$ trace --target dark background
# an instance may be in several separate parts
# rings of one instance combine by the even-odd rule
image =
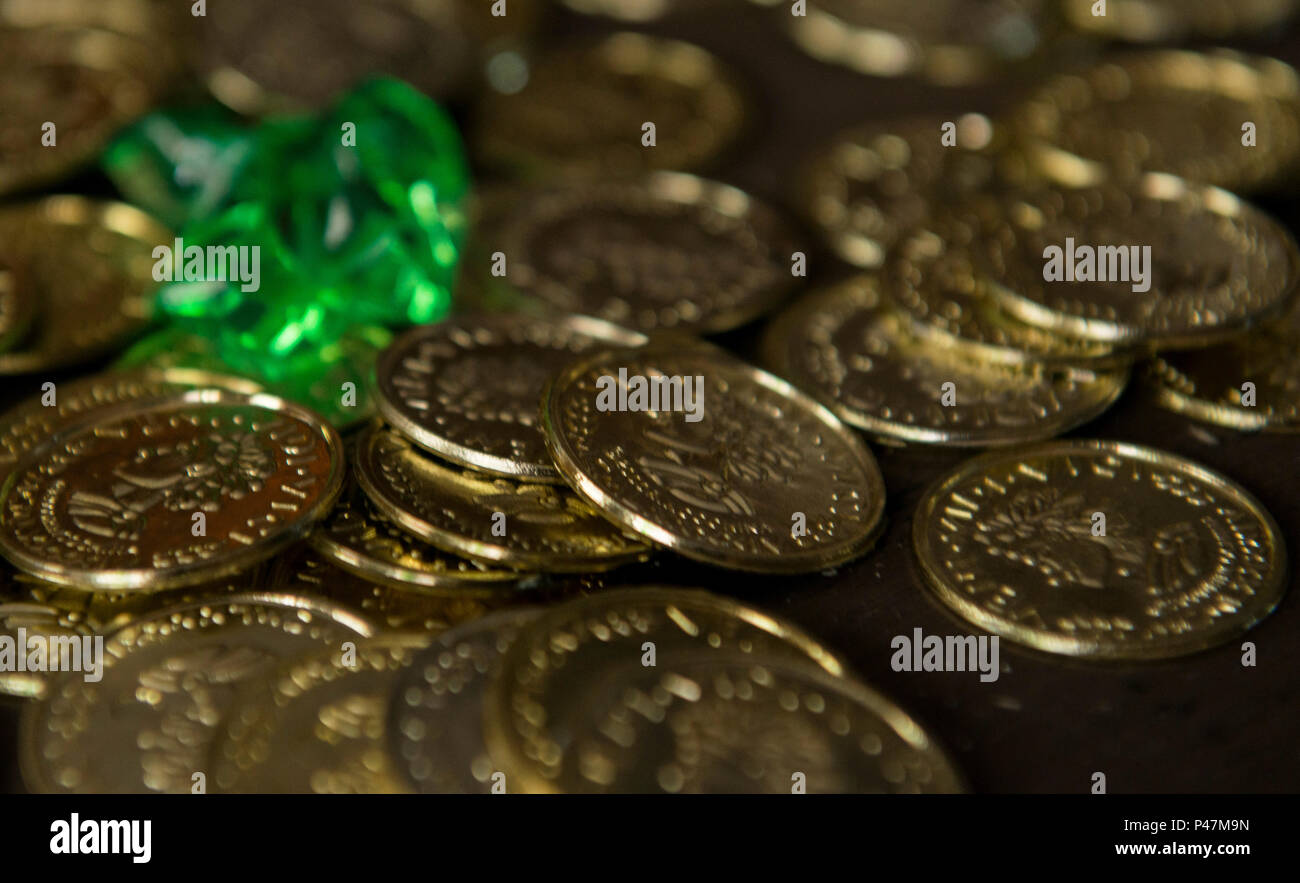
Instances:
[[[1300,792],[1300,605],[1293,566],[1290,592],[1274,614],[1246,637],[1258,647],[1257,667],[1242,667],[1240,640],[1185,659],[1143,665],[1083,664],[1001,644],[1002,676],[992,684],[980,683],[978,673],[895,673],[890,667],[890,639],[919,627],[927,634],[961,634],[968,630],[923,590],[911,550],[911,518],[925,486],[970,456],[971,452],[873,447],[886,479],[888,526],[877,546],[861,559],[828,575],[770,579],[700,567],[668,555],[619,575],[619,581],[653,580],[698,586],[741,598],[798,623],[848,660],[862,677],[898,701],[946,743],[976,792],[1088,792],[1093,772],[1104,772],[1109,792]],[[970,89],[933,88],[915,81],[872,79],[807,58],[782,34],[777,11],[717,0],[686,0],[693,11],[635,29],[695,41],[734,66],[749,84],[755,116],[741,146],[709,174],[787,207],[799,160],[846,125],[869,119],[924,111],[997,113],[1035,81],[1032,75]],[[1244,434],[1197,423],[1155,407],[1136,381],[1113,409],[1072,436],[1122,440],[1167,449],[1222,472],[1254,494],[1278,520],[1294,560],[1300,553],[1300,436]],[[0,791],[23,790],[16,763],[20,700],[0,699]],[[552,12],[540,45],[617,28],[609,21],[561,12]],[[1300,41],[1281,33],[1236,46],[1300,62]],[[823,248],[810,250],[809,286],[839,278],[850,271]],[[0,379],[0,408],[39,392],[43,377]],[[1296,231],[1300,213],[1288,196],[1255,199]],[[94,173],[59,188],[72,192],[110,193],[111,187]],[[751,354],[758,323],[720,339],[743,354]]]

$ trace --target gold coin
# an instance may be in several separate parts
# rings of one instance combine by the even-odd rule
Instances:
[[[800,248],[788,226],[776,212],[735,188],[687,175],[663,172],[635,180],[605,180],[535,191],[518,202],[514,212],[498,234],[499,247],[509,258],[506,282],[522,294],[558,312],[583,314],[641,331],[686,330],[711,333],[737,328],[772,308],[797,286],[798,278],[792,274],[792,255]]]
[[[10,349],[23,338],[29,328],[36,309],[36,302],[30,287],[15,278],[13,271],[6,264],[0,263],[0,353]]]
[[[1186,459],[1153,449],[1109,441],[1061,441],[972,459],[928,491],[914,516],[914,544],[928,588],[948,607],[970,624],[1036,650],[1086,658],[1139,660],[1179,656],[1216,646],[1245,632],[1275,609],[1285,590],[1286,547],[1276,522],[1254,497],[1228,479]]]
[[[545,384],[553,374],[583,353],[603,345],[635,346],[645,342],[645,336],[589,317],[571,316],[549,319],[518,314],[458,316],[439,323],[411,328],[381,355],[376,371],[379,409],[388,422],[411,441],[449,461],[483,471],[520,479],[560,482],[537,423],[538,406]]]
[[[904,236],[881,277],[894,305],[910,319],[909,332],[963,351],[975,360],[1007,364],[1036,363],[1054,367],[1103,367],[1127,364],[1133,360],[1133,353],[1108,343],[1064,337],[1025,323],[1003,312],[988,291],[989,282],[979,263],[977,251],[982,247],[988,224],[976,209],[965,210],[954,207],[933,217]]]
[[[641,349],[603,352],[577,361],[554,378],[543,401],[542,425],[557,466],[577,492],[612,520],[658,544],[705,563],[765,573],[809,572],[836,566],[862,554],[875,539],[882,520],[885,490],[877,464],[865,444],[830,412],[783,381],[709,346],[667,340]]]
[[[340,490],[343,474],[342,448],[336,432],[309,411],[268,395],[247,396],[200,388],[165,399],[145,400],[89,413],[88,419],[54,436],[22,457],[0,490],[0,552],[21,570],[51,582],[93,589],[156,590],[200,583],[250,567],[303,535],[328,512]]]
[[[863,268],[878,268],[906,231],[925,221],[937,200],[957,198],[986,186],[993,179],[995,158],[988,149],[994,138],[993,124],[981,114],[967,114],[955,120],[954,146],[943,143],[945,118],[937,115],[867,123],[838,134],[806,163],[799,182],[798,200],[804,214],[820,229],[835,252],[845,261]]]
[[[522,89],[487,93],[478,108],[474,139],[483,162],[527,178],[555,175],[607,176],[634,174],[658,169],[693,170],[707,166],[721,156],[742,134],[747,114],[746,100],[733,72],[710,54],[691,44],[631,33],[618,33],[590,46],[564,48],[533,63]],[[649,121],[656,126],[652,133],[642,127]]]
[[[1010,124],[1033,169],[1064,186],[1092,186],[1111,179],[1123,185],[1148,172],[1166,173],[1240,192],[1259,190],[1286,173],[1300,157],[1300,77],[1292,67],[1275,59],[1223,51],[1208,53],[1174,50],[1137,52],[1098,65],[1082,73],[1052,78],[1011,113]],[[1246,146],[1246,122],[1253,123],[1254,146]]]
[[[857,775],[859,764],[910,765],[896,753],[900,733],[919,752],[928,747],[921,729],[881,698],[845,679],[843,666],[833,654],[797,628],[744,605],[705,592],[657,587],[641,587],[604,593],[550,609],[523,627],[501,660],[499,672],[487,696],[484,719],[492,757],[501,760],[527,791],[553,792],[790,790],[793,772],[808,773],[810,789],[841,790],[870,785]],[[890,741],[888,758],[850,758],[850,746],[873,735]],[[877,719],[846,734],[841,717],[867,723],[841,697],[860,696]],[[797,713],[788,699],[809,700]],[[785,715],[777,708],[781,694],[786,695]],[[731,678],[732,691],[714,675]],[[814,764],[809,770],[788,763]],[[871,754],[865,742],[858,750]]]
[[[1050,4],[1044,0],[990,0],[974,3],[964,0],[929,0],[925,4],[904,0],[807,0],[805,15],[787,16],[794,40],[806,53],[822,61],[843,65],[865,74],[885,77],[918,75],[942,85],[965,85],[1007,73],[1039,52],[1050,33]],[[777,0],[758,0],[768,6]]]
[[[250,682],[235,695],[210,748],[211,788],[216,793],[392,794],[409,792],[386,749],[385,724],[389,695],[398,678],[429,640],[423,636],[401,635],[380,637],[356,643],[348,655],[336,646],[285,661],[263,680]]]
[[[1222,426],[1243,431],[1300,431],[1300,351],[1296,350],[1300,334],[1300,307],[1293,306],[1286,316],[1225,343],[1207,348],[1163,355],[1149,363],[1145,379],[1155,390],[1157,401],[1167,409]]]
[[[171,234],[145,214],[122,203],[92,201],[76,196],[51,196],[35,202],[0,209],[0,241],[22,284],[26,286],[37,306],[34,328],[18,348],[0,354],[0,375],[48,371],[87,361],[114,349],[146,327],[152,312],[152,250],[157,244],[171,241]]]
[[[763,343],[765,358],[774,371],[821,400],[844,421],[888,443],[920,443],[962,447],[1016,444],[1059,435],[1096,417],[1113,404],[1127,384],[1128,370],[1058,370],[1034,363],[1011,364],[980,361],[959,349],[931,344],[913,334],[909,320],[883,302],[878,278],[864,274],[807,296],[769,324]]]
[[[562,0],[564,5],[575,12],[591,15],[599,15],[626,22],[643,23],[657,20],[671,16],[725,9],[734,0]]]
[[[309,545],[326,560],[366,581],[389,585],[407,592],[441,594],[459,597],[490,595],[530,588],[539,582],[537,577],[514,570],[491,568],[433,547],[404,532],[379,512],[362,491],[353,473],[348,474],[342,494],[330,513],[308,538]]]
[[[280,661],[325,646],[341,648],[343,642],[369,636],[373,630],[367,622],[319,601],[282,595],[249,602],[236,597],[175,607],[127,625],[104,641],[102,680],[86,681],[82,673],[72,672],[53,683],[48,700],[28,707],[21,720],[20,761],[25,784],[37,793],[191,793],[197,772],[208,776],[209,747],[238,687],[268,675]]]
[[[1080,30],[1109,38],[1141,43],[1178,42],[1197,37],[1219,39],[1269,30],[1283,23],[1295,13],[1300,5],[1294,0],[1110,0],[1103,15],[1095,15],[1096,0],[1063,0],[1062,10],[1069,23]]]
[[[59,432],[86,420],[88,416],[101,409],[129,402],[168,397],[194,388],[205,387],[252,395],[260,391],[259,384],[246,379],[204,371],[174,368],[155,370],[107,372],[57,385],[51,405],[47,393],[37,391],[41,386],[33,382],[33,397],[0,415],[0,484],[23,456]]]
[[[507,772],[488,751],[484,727],[484,698],[499,669],[501,658],[522,629],[541,612],[534,607],[497,612],[440,635],[402,671],[391,693],[386,722],[389,752],[413,789],[421,793],[487,793],[495,787],[511,792],[513,771]]]
[[[991,293],[1001,308],[1024,322],[1068,336],[1109,343],[1167,348],[1202,345],[1223,339],[1281,310],[1300,276],[1300,254],[1290,234],[1273,219],[1228,192],[1165,175],[1146,175],[1133,190],[1106,186],[1067,190],[1037,190],[1008,195],[982,242],[981,254]]]
[[[623,532],[567,489],[558,486],[493,478],[446,464],[419,452],[403,437],[387,428],[371,427],[358,441],[355,467],[360,486],[379,511],[404,530],[448,552],[490,564],[546,572],[580,572],[604,570],[648,556],[648,546]]]

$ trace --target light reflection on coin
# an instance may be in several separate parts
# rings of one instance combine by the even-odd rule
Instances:
[[[914,517],[914,544],[929,590],[970,624],[1040,651],[1098,659],[1154,659],[1194,653],[1235,638],[1268,615],[1284,595],[1287,553],[1278,525],[1257,500],[1231,481],[1186,459],[1153,449],[1106,441],[1063,441],[972,459],[928,491]]]
[[[379,409],[391,425],[416,444],[448,460],[480,470],[528,480],[560,481],[537,425],[538,403],[548,378],[582,353],[603,345],[634,346],[644,342],[644,336],[598,320],[577,316],[549,319],[517,314],[462,316],[409,330],[382,354],[377,369]]]
[[[91,413],[88,420],[62,432],[22,457],[0,491],[0,550],[12,563],[31,574],[57,583],[91,588],[149,590],[195,584],[244,569],[307,533],[335,502],[343,479],[342,448],[336,432],[309,411],[268,395],[245,396],[202,388],[167,399],[130,403]]]

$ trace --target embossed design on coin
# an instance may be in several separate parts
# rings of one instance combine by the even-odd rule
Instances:
[[[647,556],[648,546],[617,528],[568,489],[548,484],[518,482],[503,478],[493,479],[476,472],[445,465],[415,449],[406,439],[391,430],[371,427],[357,443],[356,471],[362,490],[385,516],[416,536],[451,553],[494,564],[529,570],[572,572],[606,569]]]
[[[826,403],[840,418],[886,441],[963,446],[1012,444],[1054,436],[1096,417],[1116,400],[1127,383],[1128,371],[1055,371],[1036,364],[1001,364],[980,362],[946,348],[928,345],[914,337],[902,315],[883,305],[877,277],[861,276],[808,296],[770,323],[764,343],[766,358],[777,372]],[[943,392],[946,383],[953,383],[954,405],[944,405]]]
[[[238,687],[268,674],[281,659],[371,634],[369,623],[320,602],[289,596],[266,596],[253,603],[236,598],[176,607],[122,628],[105,642],[103,680],[88,683],[76,672],[52,685],[48,701],[30,706],[21,720],[20,757],[25,783],[34,791],[48,793],[191,793],[193,773],[207,769],[209,745]]]
[[[521,629],[538,615],[539,610],[527,608],[499,612],[461,626],[438,637],[406,667],[392,691],[387,720],[387,734],[391,753],[414,789],[422,793],[486,793],[494,786],[493,775],[504,774],[506,791],[511,791],[510,775],[488,751],[483,726],[483,707],[488,687],[497,674],[501,658]]]
[[[1276,522],[1253,497],[1227,479],[1188,460],[1153,449],[1106,441],[1063,441],[982,457],[967,463],[928,492],[914,517],[914,543],[929,589],[971,624],[1041,651],[1100,659],[1142,659],[1178,656],[1209,648],[1245,632],[1272,611],[1285,591],[1286,549]],[[1099,533],[1095,512],[1106,517]]]
[[[335,432],[308,411],[267,395],[244,396],[212,390],[195,390],[170,399],[128,404],[97,412],[24,456],[0,490],[0,551],[19,568],[51,582],[109,589],[153,589],[195,584],[237,571],[267,557],[303,534],[332,506],[342,483],[341,443]]]
[[[799,281],[791,272],[791,255],[799,249],[790,230],[774,211],[735,188],[690,176],[664,172],[631,181],[602,180],[536,191],[524,197],[498,239],[510,262],[508,281],[512,287],[560,312],[585,314],[646,332],[668,329],[718,332],[737,327],[775,306]]]
[[[541,396],[548,378],[578,356],[601,345],[634,346],[644,342],[644,336],[598,320],[574,316],[552,320],[516,314],[486,315],[455,317],[444,322],[410,330],[384,352],[377,367],[379,407],[390,424],[416,444],[451,461],[477,469],[529,480],[562,481],[555,469],[536,421]]]
[[[866,446],[828,411],[781,380],[711,347],[666,342],[641,349],[598,353],[573,365],[554,378],[544,403],[543,426],[558,468],[580,494],[617,523],[683,555],[713,564],[763,572],[803,572],[826,568],[854,558],[873,542],[883,513],[884,485],[877,466]],[[602,378],[620,378],[620,373],[697,384],[698,421],[673,410],[602,411],[599,403]],[[794,512],[804,515],[803,530],[792,530]]]

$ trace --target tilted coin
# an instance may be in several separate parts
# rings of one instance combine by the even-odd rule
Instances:
[[[1080,74],[1061,75],[1046,82],[1014,111],[1009,122],[1035,170],[1067,186],[1094,185],[1111,178],[1123,185],[1145,172],[1162,172],[1240,192],[1258,190],[1285,174],[1300,156],[1300,75],[1290,66],[1275,59],[1229,52],[1201,53],[1177,50],[1137,52],[1098,65]],[[1253,125],[1254,146],[1245,145],[1247,121]]]
[[[803,50],[819,60],[843,65],[872,76],[919,75],[943,85],[963,85],[984,80],[1007,73],[1039,52],[1050,33],[1051,9],[1047,0],[987,0],[973,4],[967,0],[931,0],[923,5],[906,0],[807,0],[805,14],[787,17],[793,38]],[[775,0],[757,0],[769,6]]]
[[[706,51],[690,44],[631,33],[618,33],[592,46],[564,48],[538,60],[530,70],[525,85],[516,91],[489,93],[478,106],[475,141],[484,162],[531,178],[556,174],[592,176],[626,175],[658,169],[693,170],[709,165],[741,135],[747,114],[746,101],[734,73]],[[645,122],[654,122],[654,142],[649,144]]]
[[[369,582],[391,585],[406,592],[445,594],[458,597],[499,594],[536,585],[538,578],[513,570],[492,568],[440,550],[404,532],[380,513],[362,491],[354,475],[349,473],[339,499],[330,513],[308,538],[309,545],[319,554],[337,566]]]
[[[1062,10],[1070,24],[1080,30],[1130,42],[1177,42],[1196,37],[1223,38],[1267,30],[1285,22],[1300,6],[1295,0],[1110,0],[1103,15],[1096,15],[1096,0],[1064,0]]]
[[[603,570],[648,556],[648,547],[604,518],[571,491],[560,486],[490,477],[441,462],[415,449],[406,439],[390,429],[374,426],[358,440],[355,466],[360,486],[376,507],[399,527],[448,552],[491,564],[545,572],[579,572]]]
[[[621,695],[620,685],[640,678],[636,671],[646,669],[646,653],[651,653],[655,671],[704,655],[714,662],[741,653],[753,664],[788,661],[838,677],[844,675],[843,663],[830,651],[796,627],[732,600],[700,591],[649,586],[600,593],[547,610],[523,628],[500,662],[500,672],[486,698],[484,718],[491,757],[505,764],[526,791],[582,791],[611,785],[616,771],[606,758],[575,753],[575,737],[596,693],[609,689]],[[645,696],[641,712],[654,717],[664,710],[661,696]],[[627,718],[617,718],[612,725],[634,739],[636,730]],[[755,735],[749,727],[737,735],[746,739]],[[784,774],[788,791],[790,772]]]
[[[37,305],[33,329],[17,348],[0,354],[0,375],[52,370],[91,359],[115,348],[146,327],[152,313],[152,251],[157,244],[170,241],[172,235],[145,214],[122,203],[92,201],[77,196],[56,196],[0,209],[0,241],[20,280]]]
[[[0,489],[0,552],[20,569],[51,582],[94,589],[153,590],[199,583],[244,569],[306,534],[328,511],[340,491],[343,476],[342,445],[335,431],[309,411],[274,397],[200,389],[167,398],[130,403],[91,413],[88,420],[65,430],[23,456]]]
[[[347,654],[338,647],[325,648],[283,662],[263,680],[250,682],[235,695],[210,748],[210,786],[215,793],[403,794],[409,790],[388,754],[384,727],[391,692],[398,678],[429,640],[422,635],[381,636],[357,643]]]
[[[606,351],[580,360],[553,378],[543,403],[542,425],[557,466],[576,491],[609,518],[660,545],[705,563],[760,572],[809,572],[839,565],[861,554],[874,541],[882,518],[885,490],[877,464],[863,442],[826,409],[782,380],[711,347],[668,340],[639,349]]]
[[[981,240],[990,292],[1001,308],[1024,322],[1065,335],[1097,341],[1165,348],[1203,345],[1229,336],[1280,311],[1300,278],[1300,253],[1290,233],[1267,215],[1228,192],[1165,175],[1147,175],[1133,189],[1104,186],[1065,190],[1033,190],[1007,195],[997,220]]]
[[[29,329],[36,307],[34,295],[30,287],[17,280],[11,268],[0,261],[0,353],[11,348],[22,339]]]
[[[100,409],[129,402],[165,397],[200,387],[220,389],[251,395],[260,391],[258,384],[250,380],[210,372],[176,368],[113,372],[112,371],[56,385],[52,402],[36,380],[31,385],[33,397],[0,415],[0,484],[21,457],[57,433],[87,419],[88,415]]]
[[[1098,659],[1154,659],[1193,653],[1233,639],[1267,616],[1284,595],[1287,552],[1277,523],[1254,497],[1226,478],[1191,461],[1157,450],[1111,441],[1063,441],[985,456],[968,462],[927,491],[914,517],[914,543],[927,586],[942,602],[970,624],[1040,651]]]
[[[713,333],[737,327],[774,307],[797,285],[790,260],[799,247],[786,223],[771,209],[735,188],[687,175],[663,172],[635,180],[603,180],[535,191],[522,199],[496,239],[509,261],[506,282],[520,292],[560,312],[587,315],[646,332],[674,329]]]
[[[866,123],[838,134],[811,157],[800,176],[798,200],[804,214],[822,231],[832,248],[847,262],[863,268],[879,267],[904,233],[926,219],[936,201],[952,199],[986,186],[993,179],[995,159],[987,149],[995,136],[991,121],[979,114],[968,114],[953,121],[955,143],[950,146],[943,141],[947,117],[937,115]]]
[[[554,373],[581,354],[599,346],[638,346],[646,337],[599,320],[576,316],[550,319],[517,314],[459,316],[440,323],[410,329],[381,355],[376,371],[379,408],[389,424],[418,445],[450,461],[483,471],[528,480],[560,481],[537,425],[538,406],[545,384]]]
[[[238,687],[267,675],[281,660],[324,647],[341,648],[342,643],[371,635],[369,623],[322,602],[284,595],[248,603],[237,598],[175,607],[126,626],[105,640],[100,681],[86,681],[82,673],[70,673],[52,685],[48,700],[28,707],[21,721],[20,760],[24,781],[31,790],[42,793],[191,793],[198,773],[208,776],[209,747]]]
[[[511,775],[489,754],[484,731],[484,703],[489,686],[497,674],[502,656],[515,640],[520,630],[538,616],[539,609],[525,608],[494,613],[440,635],[402,671],[391,693],[386,729],[390,752],[413,789],[421,793],[485,793],[496,787],[512,791]]]
[[[1101,371],[1059,370],[1032,363],[1012,364],[982,361],[953,348],[931,344],[913,334],[910,321],[883,301],[878,278],[863,274],[807,296],[769,324],[763,343],[765,358],[774,371],[821,400],[844,421],[885,442],[967,446],[1008,445],[1055,436],[1095,418],[1114,403],[1128,383],[1127,368]]]
[[[1145,378],[1155,390],[1156,400],[1165,408],[1201,420],[1239,430],[1300,431],[1300,333],[1300,308],[1293,305],[1285,316],[1227,342],[1208,348],[1165,354],[1149,363]]]

